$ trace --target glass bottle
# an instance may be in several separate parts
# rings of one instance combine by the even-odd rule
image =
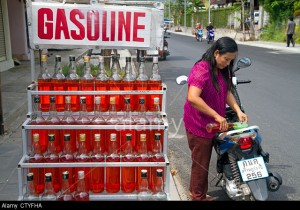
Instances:
[[[120,121],[118,116],[117,115],[116,101],[116,97],[115,96],[111,96],[110,98],[110,102],[109,115],[106,121],[106,123],[111,125],[116,124],[120,124]]]
[[[67,171],[63,171],[62,174],[62,187],[61,192],[57,199],[59,201],[74,201],[75,199],[73,195],[70,190],[69,179],[69,172]]]
[[[75,125],[76,123],[76,121],[74,117],[73,118],[73,113],[71,107],[71,96],[65,96],[65,108],[63,117],[61,121],[61,124],[64,125]],[[71,147],[73,154],[76,150],[76,130],[72,129],[64,129],[60,130],[60,145],[64,145],[64,138],[65,134],[69,134]]]
[[[156,177],[155,179],[153,192],[154,192],[152,196],[152,200],[157,201],[163,201],[167,200],[167,195],[164,190],[163,172],[163,170],[161,169],[157,169],[156,172]]]
[[[99,60],[98,73],[96,78],[95,79],[95,90],[98,91],[108,91],[109,87],[108,86],[108,82],[109,78],[107,75],[104,64],[104,58],[103,56],[99,56]],[[101,98],[101,111],[104,112],[108,111],[109,107],[109,95],[99,95]]]
[[[86,99],[83,95],[81,98],[80,96],[80,109],[79,116],[76,120],[76,125],[89,125],[90,123],[90,119],[87,112],[86,105]],[[85,138],[86,147],[87,151],[90,151],[91,134],[91,130],[82,128],[83,129],[76,129],[76,142],[77,148],[80,141],[80,134],[84,133],[86,140]]]
[[[54,74],[52,75],[52,79],[53,91],[65,91],[65,76],[62,71],[61,62],[61,57],[60,55],[56,55],[55,60]],[[65,103],[64,96],[64,95],[56,95],[56,108],[58,112],[60,112],[64,111],[64,106],[65,108],[64,101]]]
[[[55,191],[54,193],[54,189],[52,181],[52,174],[50,173],[46,173],[45,176],[45,190],[41,197],[41,200],[44,201],[53,201],[57,200],[57,197]]]
[[[36,193],[34,183],[34,174],[31,172],[27,174],[27,187],[25,195],[24,193],[23,200],[26,201],[38,201],[39,199],[39,195]]]
[[[74,152],[72,151],[72,147],[70,142],[71,136],[70,138],[70,134],[64,134],[64,139],[63,150],[61,154],[60,152],[59,158],[59,162],[66,163],[70,163],[75,162],[74,156]],[[68,180],[70,188],[70,192],[74,192],[75,185],[74,180],[74,168],[72,167],[61,167],[60,169],[60,173],[61,175],[64,171],[68,171],[69,176]],[[59,180],[62,182],[63,182],[63,180]]]
[[[120,74],[119,61],[117,55],[113,55],[112,58],[112,63],[111,70],[112,74],[108,82],[109,86],[109,90],[112,91],[120,91],[122,86],[122,80]],[[121,100],[121,96],[119,95],[114,95],[116,103],[116,111],[118,111],[122,110],[121,104],[123,103]]]
[[[155,125],[162,125],[163,123],[162,116],[161,118],[160,111],[160,104],[159,97],[155,97],[153,98],[154,102],[151,110],[152,114],[153,115],[151,115],[149,120],[150,124]]]
[[[130,193],[134,191],[136,187],[135,176],[136,176],[135,172],[136,168],[134,167],[122,167],[122,173],[121,184],[121,188],[124,193]],[[133,148],[132,143],[132,135],[133,134],[129,133],[127,134],[126,135],[126,141],[124,147],[124,149],[122,153],[122,157],[121,161],[124,162],[135,162],[135,157]]]
[[[148,81],[148,77],[145,73],[145,58],[143,57],[140,58],[140,63],[139,68],[138,75],[135,81],[136,89],[136,90],[141,91],[146,91],[147,89]],[[146,95],[142,94],[140,94],[136,95],[136,97],[137,102],[141,96],[146,101]],[[136,108],[134,109],[138,111],[138,107],[139,105],[140,104],[136,103]],[[146,102],[145,104],[146,107]]]
[[[100,193],[104,191],[104,167],[93,167],[91,170],[90,184],[90,188],[93,193]],[[91,155],[91,162],[104,162],[105,158],[103,150],[101,146],[101,135],[99,134],[94,134],[94,146]]]
[[[122,90],[127,91],[131,91],[135,90],[135,78],[133,74],[132,73],[131,57],[126,57],[125,74],[122,80]],[[133,111],[135,106],[135,95],[132,94],[130,95],[125,94],[127,95],[122,95],[122,97],[129,97],[131,102],[130,106],[130,110]]]
[[[140,171],[139,180],[139,184],[137,198],[140,201],[147,201],[151,200],[152,196],[152,192],[149,190],[148,185],[148,171],[146,169],[142,169],[144,170]]]
[[[149,79],[148,84],[148,90],[152,91],[161,90],[162,90],[162,82],[161,77],[159,73],[158,57],[157,56],[153,56],[152,73],[152,74]],[[156,94],[150,94],[149,96],[148,94],[148,99],[147,110],[151,110],[152,106],[153,106],[154,98],[158,97],[160,102],[162,101],[162,95]],[[158,105],[161,107],[161,104]]]
[[[86,137],[85,133],[81,133],[83,134],[80,134],[80,141],[78,147],[77,153],[75,154],[75,158],[77,162],[90,162],[90,156],[86,146]],[[89,175],[90,177],[90,168],[88,167],[76,167],[75,170],[75,174],[79,174],[80,173],[78,172],[83,170],[85,174],[85,179],[84,179],[86,184],[85,185],[87,191],[89,191],[90,180]],[[78,181],[79,177],[77,177],[76,181]]]
[[[84,56],[83,61],[84,59],[84,74],[80,79],[80,90],[83,91],[94,91],[94,78],[92,74],[91,75],[90,58],[89,56]],[[87,111],[91,112],[94,108],[94,96],[92,95],[85,95],[86,99],[86,107]]]
[[[55,96],[50,96],[50,100],[49,115],[47,119],[46,120],[47,124],[52,125],[60,125],[61,123],[60,119],[57,114],[56,105],[56,100]],[[58,129],[49,129],[48,132],[48,134],[54,134],[57,139],[55,139],[55,145],[58,153],[62,151],[59,139],[60,135],[60,130]]]
[[[139,106],[138,110],[136,118],[135,116],[135,121],[136,125],[142,126],[140,128],[136,129],[137,142],[136,140],[135,145],[135,150],[138,151],[138,149],[140,142],[140,138],[141,134],[147,134],[145,135],[149,136],[149,130],[145,129],[145,125],[148,125],[149,123],[149,122],[146,116],[145,103],[145,101],[143,97],[142,96],[139,100]]]
[[[47,55],[42,55],[41,58],[41,64],[40,73],[38,76],[38,90],[41,91],[50,91],[52,90],[52,86],[51,82],[52,78],[49,72],[48,73],[47,62]],[[41,109],[43,112],[47,112],[49,110],[50,102],[50,96],[48,95],[41,95],[40,104],[41,102]]]
[[[57,163],[59,162],[59,158],[58,154],[56,150],[55,141],[55,135],[53,134],[48,134],[48,147],[47,151],[44,155],[44,159],[46,163]],[[59,168],[55,167],[49,167],[45,168],[45,173],[51,173],[52,175],[52,181],[55,193],[58,193],[61,187],[59,177]]]
[[[42,115],[40,100],[40,96],[39,95],[35,95],[34,97],[33,112],[31,120],[29,124],[32,125],[45,125],[47,124],[45,119]],[[47,135],[47,130],[43,129],[31,129],[31,145],[33,145],[33,135],[36,133],[40,134],[39,135],[39,141],[41,152],[44,153],[47,149],[47,142],[48,144]]]
[[[221,132],[220,128],[220,124],[216,122],[214,123],[210,123],[206,125],[206,129],[208,133],[212,133]],[[228,123],[228,128],[233,128],[231,127],[236,126],[236,124],[234,123]]]
[[[106,167],[106,192],[111,193],[116,193],[120,191],[120,167]],[[119,147],[116,137],[117,137],[116,133],[111,133],[110,136],[110,142],[108,152],[106,158],[106,162],[120,162],[120,158]]]
[[[39,135],[40,134],[37,133],[33,134],[33,142],[31,151],[28,158],[28,162],[31,163],[43,163],[45,162],[44,159],[40,146],[39,141]],[[44,168],[29,168],[29,173],[33,173],[35,176],[34,182],[35,190],[37,194],[40,194],[44,192]]]
[[[76,66],[75,62],[76,60],[74,55],[70,55],[69,58],[69,74],[66,78],[66,90],[69,91],[79,91],[79,76],[76,71]],[[78,105],[80,104],[79,99],[79,95],[72,95],[71,98],[71,108],[73,112],[75,112],[79,111],[80,106]]]
[[[89,198],[88,188],[87,190],[86,185],[85,179],[86,179],[85,171],[81,171],[83,170],[79,171],[78,172],[78,181],[76,190],[74,194],[75,200],[78,201],[87,201],[91,200]]]
[[[137,162],[148,162],[150,161],[150,157],[149,157],[147,145],[146,138],[146,134],[140,134],[140,141],[137,153],[137,157],[136,158]],[[139,176],[138,175],[140,175],[142,170],[144,169],[148,171],[146,172],[149,172],[148,181],[149,184],[151,180],[150,175],[150,167],[144,166],[138,166],[137,168],[137,189],[139,189],[139,184],[141,181],[141,177]]]

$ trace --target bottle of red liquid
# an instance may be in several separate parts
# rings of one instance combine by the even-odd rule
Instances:
[[[221,132],[220,128],[220,124],[216,122],[217,123],[210,123],[206,125],[206,129],[208,133],[214,133]],[[235,123],[228,123],[228,128],[233,128],[231,127],[235,126]]]
[[[135,151],[138,151],[140,143],[140,140],[141,134],[146,134],[146,136],[149,136],[149,130],[145,129],[145,125],[148,125],[149,123],[149,122],[146,116],[146,110],[144,97],[140,97],[139,100],[139,107],[137,111],[138,111],[137,116],[134,118],[136,125],[141,126],[136,131],[137,140],[135,143]]]
[[[52,174],[50,173],[46,173],[45,176],[45,188],[44,192],[41,196],[41,200],[44,201],[53,201],[57,200],[57,196],[55,192],[54,193],[54,189],[52,179]]]
[[[76,123],[76,121],[73,115],[71,108],[71,96],[65,96],[65,108],[64,115],[61,121],[61,124],[64,125],[75,125]],[[60,145],[64,145],[64,138],[65,134],[69,134],[70,139],[69,143],[71,144],[71,149],[73,153],[76,151],[76,130],[74,129],[63,129],[61,130],[60,131]]]
[[[84,56],[83,61],[84,59],[84,74],[80,79],[80,91],[94,91],[95,89],[95,83],[93,75],[91,74],[90,61],[90,57],[88,56]],[[90,112],[94,110],[94,96],[92,95],[85,95],[86,99],[86,110]]]
[[[51,82],[52,78],[48,70],[47,65],[47,55],[42,55],[41,58],[41,68],[40,73],[37,80],[38,80],[38,90],[41,91],[50,91],[52,90],[52,86]],[[50,96],[48,95],[41,95],[41,109],[43,112],[47,112],[49,110],[50,102]]]
[[[79,116],[76,120],[76,125],[80,125],[84,126],[85,125],[89,125],[90,123],[90,119],[87,112],[86,105],[86,98],[84,97],[80,97],[80,109]],[[85,135],[85,142],[87,151],[89,152],[90,150],[91,144],[90,146],[91,139],[91,130],[87,129],[76,129],[76,144],[78,149],[78,145],[80,142],[80,134],[84,133]]]
[[[68,171],[64,171],[63,173],[62,171],[62,186],[61,193],[58,197],[57,200],[60,201],[74,201],[75,199],[73,195],[70,190],[69,181],[69,173]]]
[[[89,199],[89,195],[88,191],[90,191],[86,188],[86,184],[85,180],[86,178],[85,171],[78,171],[78,179],[77,188],[74,194],[75,200],[78,201],[87,201],[91,200]]]
[[[39,142],[39,134],[37,133],[35,134],[33,134],[33,142],[31,152],[29,155],[28,163],[42,163],[46,162],[44,160],[43,154],[42,154]],[[35,177],[34,182],[35,190],[37,194],[40,194],[44,192],[44,175],[45,173],[44,168],[29,168],[29,172],[33,173]]]
[[[56,55],[55,60],[55,64],[54,73],[52,77],[53,92],[54,91],[64,91],[66,90],[65,85],[65,77],[62,71],[61,62],[61,57],[60,55]],[[58,112],[60,112],[64,111],[65,106],[64,104],[65,100],[64,99],[64,95],[56,95],[56,108]]]
[[[46,121],[48,125],[60,125],[61,123],[60,119],[57,114],[56,105],[56,100],[55,96],[50,96],[50,100],[49,115]],[[48,132],[48,134],[54,134],[56,138],[54,143],[55,143],[56,148],[58,153],[61,152],[62,148],[61,147],[59,138],[60,136],[60,130],[58,129],[49,129]]]
[[[111,193],[116,193],[120,191],[120,167],[106,167],[106,192]],[[106,158],[106,162],[120,162],[120,155],[119,151],[120,145],[117,144],[117,138],[116,140],[117,135],[115,133],[111,133],[110,136],[110,140],[109,149]]]
[[[150,160],[150,158],[148,152],[146,137],[147,137],[146,134],[140,134],[140,141],[137,153],[137,157],[136,158],[137,162],[149,162]],[[141,182],[141,178],[138,174],[141,174],[141,170],[145,169],[146,170],[149,172],[148,177],[148,182],[149,184],[151,180],[150,171],[150,167],[144,166],[141,166],[137,167],[137,184],[136,188],[138,191],[139,187],[139,183]]]
[[[72,151],[72,147],[70,142],[71,136],[70,138],[70,134],[65,134],[64,137],[63,151],[62,152],[59,156],[59,161],[63,163],[70,163],[75,162],[74,156],[74,152]],[[64,171],[68,171],[69,176],[68,180],[70,188],[70,192],[74,192],[75,187],[74,176],[74,168],[72,167],[61,167],[60,169],[60,173],[61,175]],[[61,182],[63,181],[62,179]]]
[[[93,193],[100,193],[104,191],[104,167],[94,167],[91,169],[90,184],[90,188]],[[104,162],[105,158],[103,150],[101,146],[101,135],[99,134],[94,134],[94,145],[93,150],[90,157],[91,157],[91,162]]]
[[[56,150],[55,141],[55,135],[53,134],[48,134],[48,147],[47,151],[44,155],[44,159],[46,163],[57,163],[59,162],[59,158],[58,154]],[[45,173],[51,173],[52,175],[52,182],[54,189],[55,193],[57,193],[59,192],[61,187],[59,175],[59,168],[55,167],[46,167],[45,169]]]
[[[126,57],[125,75],[124,76],[122,80],[122,85],[123,89],[121,90],[127,91],[131,91],[135,90],[135,78],[133,74],[132,75],[132,70],[131,57]],[[135,95],[131,94],[132,95],[123,95],[122,97],[130,98],[130,110],[133,111],[135,107]],[[124,100],[123,98],[123,100],[122,103]]]
[[[152,152],[151,157],[151,162],[163,162],[165,161],[164,156],[162,149],[161,140],[161,134],[159,133],[155,133],[154,139]],[[155,183],[157,171],[157,169],[161,169],[162,173],[163,173],[162,177],[164,177],[164,167],[152,167],[151,170],[151,177],[150,188],[153,192],[155,189]]]
[[[77,154],[76,152],[75,158],[77,162],[90,162],[90,158],[89,153],[86,147],[86,136],[83,132],[81,135],[80,133],[80,141],[78,147]],[[75,168],[75,174],[79,174],[80,173],[78,172],[83,170],[85,175],[85,186],[87,191],[89,191],[90,181],[90,168],[88,167],[79,167]],[[78,176],[75,180],[78,185],[78,180],[79,178]]]
[[[107,75],[104,64],[104,58],[103,56],[99,56],[99,64],[97,77],[95,79],[95,90],[98,91],[107,91],[109,90],[108,83],[109,78]],[[101,111],[104,112],[108,111],[109,107],[109,95],[99,95],[101,98]]]
[[[139,178],[137,199],[140,201],[148,201],[152,199],[152,193],[149,189],[148,176],[148,171],[146,169],[142,169],[140,173]]]
[[[161,90],[162,90],[162,82],[161,77],[159,73],[158,58],[159,57],[155,56],[153,57],[152,74],[149,79],[148,84],[148,90],[152,91]],[[162,95],[156,94],[150,94],[152,95],[148,95],[148,99],[147,110],[151,110],[151,109],[153,106],[154,98],[158,97],[160,103],[162,100]],[[159,102],[159,106],[161,110],[161,105]]]
[[[66,90],[69,91],[79,91],[79,76],[76,72],[76,67],[75,60],[76,60],[74,55],[70,55],[69,58],[69,74],[66,78]],[[73,112],[75,112],[79,111],[80,106],[79,97],[78,95],[72,95],[71,98],[71,108]]]
[[[150,124],[155,125],[162,125],[163,123],[163,122],[160,111],[160,106],[159,97],[154,97],[153,100],[154,102],[151,108],[152,115],[151,115],[149,120]]]
[[[46,121],[42,115],[40,100],[40,96],[36,95],[34,97],[33,112],[31,120],[29,124],[32,125],[45,125],[47,124]],[[39,134],[39,140],[40,148],[42,155],[47,149],[47,145],[48,141],[47,136],[48,131],[44,129],[31,129],[31,145],[33,145],[34,134]]]
[[[135,81],[135,84],[136,90],[142,91],[146,91],[148,87],[148,77],[145,73],[145,58],[143,57],[140,58],[140,63],[139,68],[138,75]],[[136,99],[137,101],[135,110],[140,111],[138,110],[139,104],[139,98],[144,98],[145,104],[145,108],[146,106],[146,95],[142,94],[138,94],[140,95],[135,95],[137,96]]]
[[[121,188],[124,193],[130,193],[134,191],[136,187],[136,180],[135,182],[136,175],[135,173],[136,167],[122,167],[122,173],[121,184]],[[124,151],[123,149],[121,161],[124,162],[135,162],[135,157],[133,148],[132,143],[132,136],[129,132],[127,135],[126,133],[126,141],[124,147]]]
[[[108,82],[110,91],[118,91],[122,90],[122,80],[120,74],[119,62],[118,57],[117,55],[113,55],[112,58],[112,65],[111,70],[112,74]],[[115,97],[116,105],[116,109],[117,111],[121,111],[123,109],[122,105],[123,103],[122,99],[123,101],[122,95],[112,95]]]

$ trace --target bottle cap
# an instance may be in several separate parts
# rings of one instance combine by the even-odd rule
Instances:
[[[139,104],[144,104],[145,103],[145,99],[142,97],[140,98],[139,99]]]
[[[39,95],[35,95],[34,98],[34,103],[40,103],[40,96]]]
[[[101,97],[100,96],[96,96],[95,99],[95,104],[99,105],[101,101]]]
[[[80,136],[80,141],[85,141],[86,139],[86,134],[85,133],[81,133]]]
[[[50,103],[55,103],[56,101],[55,96],[50,96]]]
[[[159,133],[155,133],[154,140],[160,140],[161,136],[161,134]]]
[[[110,104],[115,104],[116,102],[116,98],[114,97],[110,97]]]
[[[34,174],[31,172],[27,174],[27,181],[33,181],[34,178]]]
[[[78,179],[84,179],[84,171],[78,171]]]
[[[47,55],[42,55],[41,57],[41,61],[44,62],[48,61],[47,60]]]
[[[39,142],[39,133],[35,133],[34,135],[33,133],[33,142]]]
[[[46,173],[45,176],[45,182],[51,182],[52,180],[52,173]]]
[[[141,177],[143,178],[147,178],[147,170],[146,169],[142,169],[141,172]]]
[[[70,134],[64,134],[64,141],[70,141]]]
[[[90,61],[90,57],[88,56],[84,56],[83,59],[84,62],[89,62]]]
[[[55,139],[55,135],[53,134],[48,134],[48,141],[54,141]]]
[[[153,56],[153,63],[158,63],[158,57],[157,56]]]
[[[132,139],[132,134],[128,133],[127,135],[126,133],[126,141],[131,141]]]
[[[99,58],[99,62],[102,63],[104,62],[104,57],[100,55]]]
[[[130,98],[124,98],[125,104],[130,104]]]
[[[57,62],[61,62],[61,56],[60,55],[56,55],[55,58],[56,63]]]
[[[157,105],[158,105],[160,100],[159,101],[159,97],[155,97],[154,100],[154,104]]]
[[[67,171],[63,171],[62,174],[62,179],[69,179],[69,172]]]
[[[81,98],[80,96],[80,104],[86,104],[86,97],[82,96]]]
[[[71,96],[65,96],[65,103],[71,103]]]
[[[100,141],[101,135],[102,134],[94,134],[94,141]]]
[[[146,134],[140,134],[140,141],[146,141]]]
[[[110,141],[116,141],[116,133],[111,133],[110,136]]]
[[[156,175],[159,177],[162,177],[163,170],[161,169],[157,169],[156,171]]]
[[[75,55],[69,55],[69,61],[75,61],[76,59],[75,60]]]
[[[131,62],[131,57],[126,57],[126,62]]]

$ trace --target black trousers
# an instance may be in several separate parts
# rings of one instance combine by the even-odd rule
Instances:
[[[287,47],[291,46],[290,45],[290,41],[294,46],[294,43],[293,34],[287,34]]]

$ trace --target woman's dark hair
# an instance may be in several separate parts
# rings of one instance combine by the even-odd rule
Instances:
[[[196,62],[197,63],[201,61],[208,61],[210,65],[210,72],[213,84],[216,90],[219,91],[219,85],[217,81],[217,73],[216,62],[214,54],[215,51],[218,50],[220,55],[222,55],[229,52],[229,53],[233,53],[238,51],[238,47],[236,43],[232,38],[228,37],[224,37],[220,38],[215,42],[213,44],[203,55],[201,59]],[[232,60],[228,66],[226,71],[224,68],[221,72],[225,81],[227,85],[227,88],[230,89],[231,87],[232,82],[230,78],[231,78],[232,71],[234,64],[235,60]]]

